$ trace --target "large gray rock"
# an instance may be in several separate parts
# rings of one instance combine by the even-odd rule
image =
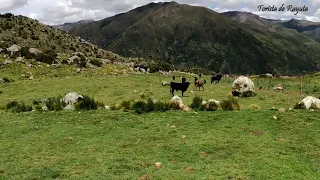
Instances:
[[[75,92],[71,92],[67,94],[62,100],[62,102],[66,103],[67,105],[63,108],[66,110],[74,110],[75,108],[75,106],[74,106],[79,100],[83,99],[83,96]]]
[[[243,76],[238,77],[233,83],[232,86],[233,91],[237,91],[241,93],[250,91],[253,92],[254,92],[254,84],[252,80],[247,77]]]
[[[15,44],[13,45],[8,48],[7,49],[7,50],[10,54],[10,56],[14,56],[14,55],[19,53],[21,49],[21,47]]]
[[[308,96],[302,100],[299,104],[305,104],[303,105],[307,108],[305,109],[309,109],[312,105],[313,106],[318,109],[320,109],[320,99],[316,98],[317,97]]]

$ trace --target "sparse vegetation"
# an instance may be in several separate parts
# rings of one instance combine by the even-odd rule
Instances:
[[[228,111],[239,110],[240,108],[240,106],[238,100],[235,98],[228,98],[230,99],[223,100],[220,105],[221,107],[224,111]]]
[[[15,101],[11,101],[13,102],[9,102],[6,107],[7,107],[7,110],[12,112],[19,113],[32,111],[32,106],[27,105],[23,102],[19,103]]]
[[[242,93],[241,92],[241,97],[255,97],[256,95],[256,93],[252,91],[246,91]]]
[[[60,96],[56,97],[52,97],[47,99],[45,103],[45,104],[49,111],[58,111],[63,110],[63,109],[66,105],[61,99],[63,98]]]
[[[194,97],[190,106],[191,108],[195,110],[199,110],[201,106],[203,101],[201,97],[195,96],[197,97]]]
[[[84,95],[82,100],[79,100],[81,101],[77,103],[75,107],[76,107],[77,110],[94,110],[98,108],[98,104],[100,104],[96,102],[93,97],[91,99],[88,95]]]

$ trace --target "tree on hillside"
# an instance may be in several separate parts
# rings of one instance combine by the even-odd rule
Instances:
[[[225,61],[224,61],[220,69],[220,73],[223,74],[231,74],[231,69],[229,64]]]

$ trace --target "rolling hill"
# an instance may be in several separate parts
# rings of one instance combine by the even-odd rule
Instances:
[[[142,57],[150,59],[155,59],[171,63],[179,67],[203,67],[218,72],[223,63],[230,65],[231,73],[264,73],[269,72],[287,74],[294,74],[304,72],[311,72],[319,70],[320,58],[319,44],[312,39],[304,35],[297,33],[293,30],[280,26],[275,26],[270,29],[260,26],[253,25],[249,26],[247,24],[232,20],[232,19],[207,8],[180,4],[173,2],[158,3],[151,3],[124,13],[98,21],[88,23],[84,23],[77,25],[70,30],[71,34],[81,37],[103,48],[127,57]],[[284,30],[278,31],[279,27]]]
[[[49,26],[42,24],[36,20],[25,17],[20,15],[16,16],[10,13],[0,15],[0,49],[5,49],[15,44],[16,44],[22,48],[35,48],[39,50],[44,52],[49,50],[56,53],[60,53],[72,56],[72,53],[79,52],[83,53],[86,57],[96,57],[114,60],[122,60],[126,59],[122,57],[109,51],[104,50],[100,48],[96,45],[90,43],[79,37],[76,37],[62,30]]]

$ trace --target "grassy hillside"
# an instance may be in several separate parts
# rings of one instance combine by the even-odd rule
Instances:
[[[7,77],[15,82],[0,84],[0,144],[0,179],[49,179],[53,178],[64,179],[148,179],[204,179],[318,179],[320,175],[320,153],[318,135],[320,125],[319,110],[287,110],[303,98],[299,93],[299,78],[287,79],[253,79],[256,85],[264,88],[257,91],[257,97],[239,99],[241,111],[226,112],[219,109],[214,112],[185,112],[173,111],[162,113],[153,113],[138,115],[133,112],[99,110],[89,111],[36,112],[20,113],[5,112],[4,107],[8,102],[15,100],[30,104],[35,100],[63,95],[72,91],[91,96],[107,105],[117,104],[130,99],[141,99],[140,93],[159,101],[167,101],[171,98],[168,87],[161,86],[161,80],[170,81],[171,77],[157,74],[122,76],[112,77],[108,72],[122,68],[112,64],[96,70],[89,69],[83,74],[75,73],[70,66],[64,65],[58,69],[46,66],[28,69],[21,64],[7,66],[1,70],[0,78]],[[192,85],[181,99],[188,105],[195,95],[202,96],[205,101],[212,98],[220,101],[229,98],[233,78],[225,78],[218,84],[205,84],[205,91],[193,91]],[[312,95],[316,97],[320,95],[319,77],[304,76],[303,81],[303,96]],[[28,71],[34,74],[34,80],[25,80],[19,75]],[[278,83],[285,83],[285,92],[271,90]],[[179,81],[184,75],[189,82],[193,79],[191,74],[174,73]],[[156,168],[155,162],[162,162],[162,168]],[[277,110],[284,107],[287,111],[282,113]],[[209,81],[209,77],[203,77]]]
[[[318,131],[320,127],[318,112],[282,113],[279,120],[272,119],[273,112],[267,111],[249,111],[240,112],[192,113],[182,113],[177,112],[150,114],[140,116],[128,113],[118,112],[76,112],[47,113],[33,114],[6,114],[0,116],[1,139],[0,179],[50,179],[54,178],[63,179],[145,179],[149,178],[154,179],[318,179],[320,175],[320,169]],[[159,169],[155,167],[155,162],[161,162],[163,167]]]
[[[80,52],[84,53],[88,57],[96,57],[109,59],[116,60],[125,60],[122,57],[109,51],[105,51],[97,46],[87,42],[64,31],[42,24],[35,20],[22,16],[15,16],[9,13],[8,14],[0,15],[0,47],[5,49],[15,44],[16,44],[24,48],[36,48],[42,51],[50,50],[59,53],[64,53],[70,55],[75,52]]]
[[[174,2],[168,3],[152,3],[138,8],[122,14],[99,21],[81,24],[73,28],[70,32],[75,35],[79,36],[104,48],[115,52],[124,56],[143,57],[151,59],[157,59],[172,63],[179,67],[190,66],[206,67],[217,72],[225,61],[230,65],[232,73],[263,73],[267,72],[278,73],[296,73],[306,71],[310,72],[318,70],[317,64],[319,64],[320,54],[319,49],[320,45],[310,38],[303,35],[296,36],[286,35],[273,31],[267,31],[260,27],[251,27],[232,20],[225,16],[206,8],[179,4]]]

